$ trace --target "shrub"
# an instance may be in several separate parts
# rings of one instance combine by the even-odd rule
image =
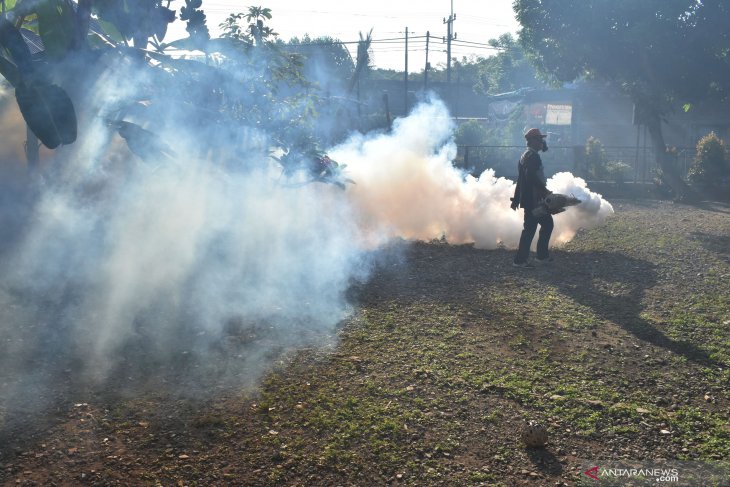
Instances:
[[[625,163],[622,161],[610,161],[605,164],[605,171],[608,177],[612,180],[617,183],[622,183],[626,181],[626,176],[631,169],[630,165]]]
[[[457,145],[482,145],[486,139],[487,132],[483,125],[478,120],[470,120],[462,124],[455,130],[454,139]]]
[[[701,138],[696,147],[696,154],[688,173],[689,180],[700,185],[713,186],[717,184],[728,175],[728,167],[727,154],[724,141],[717,136],[713,131],[707,135]]]
[[[603,179],[607,174],[606,166],[608,162],[604,147],[600,140],[592,136],[587,139],[585,150],[585,157],[584,162],[586,175],[595,179]]]

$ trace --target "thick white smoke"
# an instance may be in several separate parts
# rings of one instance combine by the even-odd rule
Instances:
[[[575,207],[569,207],[566,211],[555,216],[555,228],[553,234],[552,242],[559,244],[565,243],[573,238],[578,229],[591,229],[603,223],[605,219],[614,213],[612,205],[600,195],[589,190],[584,180],[566,172],[554,174],[547,182],[548,188],[555,193],[572,195],[583,202]]]
[[[149,366],[172,368],[191,363],[223,374],[256,378],[275,352],[329,335],[349,310],[344,296],[353,279],[366,277],[368,250],[395,237],[430,240],[445,235],[451,243],[474,242],[479,248],[515,247],[523,224],[521,214],[508,209],[515,183],[486,171],[476,180],[450,165],[455,153],[449,114],[441,101],[424,102],[408,117],[396,121],[391,134],[357,135],[330,152],[333,158],[348,165],[346,174],[356,182],[343,191],[333,185],[315,184],[292,187],[282,183],[279,167],[263,156],[242,168],[196,157],[195,140],[184,141],[169,127],[163,138],[175,148],[175,157],[143,162],[132,156],[120,140],[111,142],[102,115],[108,111],[103,100],[116,100],[119,91],[99,82],[97,114],[80,127],[80,139],[54,160],[55,169],[36,181],[33,194],[12,246],[3,250],[0,272],[0,333],[3,338],[0,360],[6,399],[30,383],[40,387],[54,378],[53,370],[73,368],[83,377],[103,380],[123,374],[126,378]],[[572,193],[586,202],[557,216],[554,243],[568,241],[578,228],[598,225],[612,210],[610,204],[586,188],[584,181],[562,172],[547,183],[555,192]]]
[[[28,386],[42,388],[68,368],[85,382],[167,371],[182,364],[224,377],[255,378],[270,362],[270,355],[288,347],[326,340],[350,309],[343,296],[353,279],[363,278],[368,271],[364,251],[354,243],[360,234],[343,192],[334,186],[308,185],[293,189],[280,183],[280,170],[264,154],[249,167],[231,167],[195,156],[197,140],[183,140],[172,130],[163,133],[163,139],[175,148],[176,157],[143,162],[130,154],[120,139],[108,144],[110,133],[102,116],[110,110],[101,100],[115,98],[113,87],[99,83],[101,91],[89,99],[99,103],[98,114],[79,128],[80,140],[59,152],[51,167],[25,189],[36,196],[23,208],[24,220],[16,225],[16,242],[2,250],[0,266],[0,390],[6,400],[35,394]],[[10,212],[10,202],[0,201]]]
[[[348,188],[348,194],[359,214],[361,223],[370,240],[380,242],[384,239],[395,237],[429,240],[443,236],[451,243],[474,243],[477,248],[491,249],[501,245],[516,247],[522,227],[522,210],[515,212],[510,209],[510,198],[514,192],[514,181],[495,177],[493,170],[488,170],[475,178],[454,167],[451,162],[457,153],[452,139],[453,128],[448,111],[441,101],[432,101],[416,107],[409,117],[396,120],[391,133],[374,136],[356,135],[333,151],[334,159],[348,164],[349,175],[358,183]],[[548,188],[557,193],[572,194],[582,200],[582,204],[556,216],[552,244],[560,244],[569,241],[580,228],[591,228],[603,222],[613,211],[612,206],[599,195],[588,190],[585,181],[568,173],[558,173],[547,181]],[[515,153],[515,162],[520,154]]]

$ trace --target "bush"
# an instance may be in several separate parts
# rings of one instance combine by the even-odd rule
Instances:
[[[607,174],[607,168],[606,168],[608,161],[604,147],[600,140],[592,136],[587,139],[585,150],[585,158],[584,160],[586,176],[596,179],[604,179]]]
[[[727,154],[724,141],[717,136],[714,132],[712,132],[700,139],[696,147],[696,154],[691,167],[688,172],[688,177],[691,182],[706,186],[714,186],[720,183],[723,179],[727,178],[728,172],[728,167]]]
[[[470,120],[462,124],[455,130],[454,139],[457,145],[482,145],[486,139],[487,133],[485,128],[478,120]]]
[[[607,176],[612,180],[617,183],[622,183],[626,181],[626,177],[628,173],[631,169],[630,165],[625,163],[622,161],[610,161],[605,164],[605,171]]]

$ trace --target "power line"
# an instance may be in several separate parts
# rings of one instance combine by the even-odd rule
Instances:
[[[452,42],[456,42],[458,43],[471,45],[478,46],[489,47],[495,49],[501,49],[503,48],[496,47],[491,44],[482,42],[478,42],[461,40],[462,39],[456,40],[456,39]]]

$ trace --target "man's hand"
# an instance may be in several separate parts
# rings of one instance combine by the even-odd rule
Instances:
[[[517,210],[519,206],[519,200],[518,202],[516,198],[510,198],[511,202],[512,202],[510,206],[512,210]]]

